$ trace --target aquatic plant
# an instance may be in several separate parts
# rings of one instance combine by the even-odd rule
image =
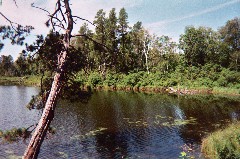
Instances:
[[[12,142],[18,140],[20,137],[25,138],[30,135],[30,132],[25,128],[14,128],[10,130],[8,130],[4,132],[0,130],[0,138],[2,138],[7,141],[10,142]]]
[[[4,131],[0,130],[0,138],[2,138],[6,141],[8,142],[12,142],[17,141],[21,139],[25,139],[29,137],[34,129],[36,128],[33,128],[33,130],[29,130],[30,128],[34,126],[34,125],[29,126],[31,127],[25,128],[13,128],[9,130]],[[52,127],[49,127],[48,132],[48,134],[54,134],[56,131],[56,129]]]
[[[98,134],[100,134],[104,131],[108,129],[107,128],[103,128],[102,127],[98,128],[94,130],[92,130],[82,135],[76,135],[70,138],[73,140],[86,139],[84,138],[95,136]]]
[[[175,119],[169,116],[167,116],[155,115],[155,116],[152,120],[154,125],[158,125],[171,127],[176,126],[181,126],[189,124],[195,124],[197,123],[197,119],[192,117],[191,117],[188,119]],[[133,120],[129,118],[123,118],[127,123],[133,126],[138,126],[136,127],[142,126],[146,126],[150,125],[150,122],[148,121],[144,121],[144,119],[134,120]]]
[[[197,123],[195,118],[191,118],[190,116],[190,119],[173,119],[175,120],[165,122],[160,125],[167,126],[181,126],[189,124],[196,124]]]
[[[189,144],[183,144],[185,145],[181,146],[182,150],[182,152],[180,152],[179,158],[182,159],[195,159],[194,154],[193,156],[194,148],[193,150],[193,145]]]

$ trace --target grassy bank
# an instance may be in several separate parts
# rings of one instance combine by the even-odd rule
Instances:
[[[0,85],[17,85],[32,86],[40,86],[40,78],[42,77],[38,76],[25,76],[23,77],[0,77]]]
[[[228,88],[221,88],[217,87],[213,88],[201,87],[188,88],[183,86],[175,87],[171,87],[151,86],[139,86],[141,87],[136,86],[132,87],[134,86],[115,85],[110,86],[106,85],[102,85],[92,86],[87,83],[83,86],[84,91],[85,90],[90,89],[98,90],[102,90],[121,91],[131,91],[135,92],[154,93],[164,93],[186,95],[192,95],[201,94],[205,95],[209,94],[220,95],[227,95],[240,96],[239,91],[238,89]]]
[[[236,95],[240,95],[240,83],[239,85],[240,78],[240,74],[236,73],[231,78],[229,77],[221,76],[211,79],[205,76],[198,77],[192,78],[185,75],[179,75],[175,73],[170,73],[166,74],[162,73],[153,73],[147,74],[149,73],[141,71],[139,72],[125,74],[121,73],[113,73],[109,72],[104,76],[96,72],[91,72],[87,74],[83,72],[79,72],[76,76],[76,81],[81,84],[88,87],[98,89],[104,89],[121,90],[132,91],[153,92],[166,91],[171,93],[190,94],[223,94]]]
[[[228,126],[228,127],[223,130],[219,130],[213,133],[207,137],[203,139],[202,146],[202,151],[205,155],[207,158],[214,159],[235,159],[240,158],[240,122],[238,122]]]
[[[151,92],[156,93],[160,92],[164,93],[181,94],[209,94],[236,95],[240,95],[240,87],[239,83],[235,81],[233,82],[229,81],[224,87],[219,82],[205,78],[199,78],[192,80],[184,76],[176,76],[176,74],[171,74],[151,73],[141,72],[125,74],[121,73],[107,73],[105,77],[97,72],[92,72],[88,74],[83,72],[79,72],[76,76],[75,82],[81,84],[84,89],[89,88],[94,89],[98,89],[118,91],[126,91],[147,92]],[[40,86],[40,76],[25,76],[23,77],[0,77],[0,85],[17,85],[36,86]],[[236,79],[239,79],[238,75]]]

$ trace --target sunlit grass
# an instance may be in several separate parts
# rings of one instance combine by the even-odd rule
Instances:
[[[227,87],[229,88],[223,87],[214,87],[213,89],[213,93],[216,94],[240,94],[240,90],[239,89],[231,88]]]
[[[38,86],[40,85],[40,81],[41,77],[39,76],[34,75],[32,76],[16,77],[0,77],[0,85],[21,85],[34,86]]]
[[[202,144],[202,151],[205,155],[207,158],[214,159],[230,159],[240,158],[240,122],[238,122],[228,126],[228,127],[222,130],[219,130],[213,133],[207,137],[203,139]]]
[[[39,86],[40,85],[41,77],[39,76],[28,76],[28,77],[24,79],[24,84],[26,85],[30,85]]]

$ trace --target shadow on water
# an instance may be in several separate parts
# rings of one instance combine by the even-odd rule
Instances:
[[[240,104],[239,100],[224,97],[206,96],[182,96],[180,97],[156,94],[129,93],[123,92],[101,92],[95,92],[88,103],[83,104],[78,102],[72,103],[65,101],[60,102],[56,112],[57,116],[52,125],[57,128],[57,134],[47,142],[40,155],[51,158],[52,153],[47,153],[48,148],[54,149],[55,156],[66,156],[70,158],[82,158],[86,157],[91,158],[177,158],[183,149],[181,147],[186,144],[193,149],[191,154],[201,159],[200,146],[201,140],[204,136],[213,131],[224,126],[229,123],[239,119],[239,108]],[[193,118],[196,123],[188,123],[185,121],[191,121]],[[53,144],[55,140],[59,141],[55,144]]]
[[[101,91],[99,92],[94,92],[87,103],[75,102],[72,103],[65,100],[60,101],[57,107],[55,117],[52,126],[56,128],[56,134],[50,136],[45,140],[41,150],[39,158],[133,158],[177,158],[183,150],[182,146],[186,146],[192,149],[190,153],[197,158],[202,158],[200,150],[201,139],[209,133],[239,119],[240,117],[240,100],[236,98],[232,98],[211,96],[171,96],[159,94],[128,93],[126,92],[109,92]],[[13,148],[17,145],[6,144],[2,146],[6,149]],[[24,149],[25,145],[20,145],[20,150]],[[18,155],[22,153],[18,151],[13,153]]]

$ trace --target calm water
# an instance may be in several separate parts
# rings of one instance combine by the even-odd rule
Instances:
[[[200,149],[201,139],[209,133],[224,126],[229,123],[240,119],[240,101],[237,97],[233,98],[207,96],[191,97],[180,97],[156,94],[130,93],[122,92],[95,92],[87,103],[76,102],[72,103],[65,101],[59,102],[52,125],[56,130],[56,134],[52,135],[48,135],[42,146],[39,158],[49,159],[60,158],[123,158],[163,158],[177,158],[183,150],[192,149],[188,154],[197,158],[203,158]],[[33,94],[38,92],[37,88],[13,86],[0,86],[0,129],[9,129],[15,127],[27,127],[40,119],[39,112],[35,110],[28,111],[25,106]],[[0,158],[16,157],[22,155],[27,144],[23,141],[12,143],[1,141],[0,148]]]

